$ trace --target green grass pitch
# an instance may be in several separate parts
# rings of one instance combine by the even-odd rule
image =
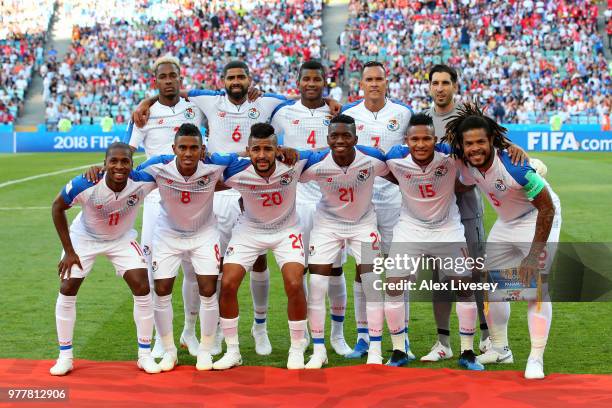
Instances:
[[[81,170],[67,172],[0,187],[0,280],[2,312],[0,316],[0,358],[55,359],[57,355],[54,310],[58,286],[56,267],[61,248],[51,220],[50,204],[63,185]],[[571,242],[612,242],[610,207],[612,200],[612,155],[604,153],[532,153],[548,165],[550,183],[561,199],[563,215],[561,240]],[[78,296],[74,349],[76,358],[99,360],[131,360],[136,358],[135,330],[132,318],[132,298],[126,284],[115,275],[108,260],[100,258],[90,276],[84,283]],[[612,305],[608,303],[556,303],[553,310],[554,317],[545,358],[547,372],[588,373],[612,373]],[[240,296],[241,319],[240,326],[241,346],[244,364],[284,367],[289,344],[286,314],[286,302],[278,269],[270,256],[272,276],[270,307],[268,323],[273,350],[272,356],[257,357],[249,331],[252,319],[252,309],[247,280],[242,285]],[[96,153],[34,154],[0,155],[0,185],[8,181],[64,170],[101,161],[102,154]],[[435,341],[435,329],[430,303],[412,303],[410,333],[412,349],[417,356],[424,355]],[[509,331],[510,344],[515,354],[515,364],[498,367],[488,365],[487,370],[508,369],[523,370],[529,348],[525,303],[513,304]],[[345,325],[346,338],[351,346],[355,340],[355,329],[352,305],[352,284],[354,265],[345,265],[349,297]],[[183,314],[179,279],[174,289],[175,329],[177,341],[182,326]],[[346,360],[335,355],[328,343],[330,366],[357,364],[356,360]],[[459,350],[456,317],[453,312],[451,331],[454,351]],[[182,350],[179,355],[179,364],[194,365],[195,359]],[[486,224],[488,230],[495,218],[491,208],[486,209]],[[430,367],[456,367],[457,361],[453,359]],[[391,348],[389,339],[386,335],[383,350]],[[69,214],[72,219],[78,210],[71,210]],[[410,366],[425,366],[417,361]]]

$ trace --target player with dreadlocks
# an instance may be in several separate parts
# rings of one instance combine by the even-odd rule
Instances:
[[[465,185],[476,185],[489,201],[498,216],[487,239],[487,258],[485,267],[488,271],[518,267],[523,286],[529,286],[537,273],[541,274],[542,292],[547,293],[547,274],[552,264],[560,232],[561,220],[560,202],[548,183],[529,165],[513,165],[506,150],[510,143],[506,135],[507,130],[485,115],[478,105],[468,103],[463,105],[447,123],[444,140],[451,146],[453,154],[464,162],[460,179]],[[525,378],[530,379],[544,378],[543,357],[552,318],[552,306],[548,298],[543,301],[530,300],[528,306],[528,321],[531,344],[531,351],[526,365]],[[477,358],[482,364],[494,363],[513,363],[513,355],[508,346],[507,327],[510,314],[509,302],[495,302],[488,305],[487,321],[493,347]],[[517,252],[524,259],[516,259]]]

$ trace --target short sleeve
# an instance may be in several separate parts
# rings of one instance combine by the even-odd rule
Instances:
[[[135,126],[133,122],[131,121],[128,127],[126,134],[124,138],[124,142],[137,149],[143,142],[147,133],[143,130]]]
[[[171,162],[175,157],[175,155],[156,155],[158,156],[154,156],[137,166],[135,170],[138,171],[142,171],[153,165],[158,164],[166,164]]]
[[[67,205],[71,206],[76,203],[80,202],[81,193],[88,189],[88,188],[93,187],[95,183],[88,181],[83,175],[79,175],[67,183],[61,191],[60,194]]]
[[[239,161],[240,157],[235,153],[213,153],[205,158],[204,163],[207,164],[211,164],[219,166],[227,167],[231,166],[234,162]]]

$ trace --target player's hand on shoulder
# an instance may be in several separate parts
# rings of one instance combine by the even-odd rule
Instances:
[[[299,152],[295,149],[287,147],[279,146],[279,153],[280,153],[277,157],[281,162],[289,166],[294,165],[298,161],[299,157]]]
[[[71,252],[66,252],[60,261],[58,265],[58,274],[61,279],[69,279],[70,277],[72,266],[76,265],[82,270],[83,268],[81,264],[80,259],[74,251],[69,251]]]
[[[512,161],[512,165],[526,165],[529,161],[529,157],[526,151],[519,146],[515,144],[511,144],[507,149],[509,155]]]
[[[145,100],[141,101],[132,114],[132,120],[138,128],[143,128],[146,124],[148,120],[150,112],[150,105],[149,101],[145,99]]]
[[[248,89],[247,96],[248,102],[253,102],[259,98],[263,95],[263,93],[259,88],[255,87],[251,87]]]
[[[101,166],[93,166],[89,168],[88,168],[84,174],[83,175],[87,181],[94,183],[94,184],[98,182],[102,177],[104,170],[105,169]]]
[[[338,115],[340,113],[342,106],[339,102],[334,99],[330,97],[326,97],[328,98],[325,98],[325,101],[328,106],[330,110],[330,113],[334,116]]]

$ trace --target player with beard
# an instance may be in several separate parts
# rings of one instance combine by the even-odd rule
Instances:
[[[464,104],[447,123],[445,139],[458,159],[462,160],[461,181],[467,185],[475,185],[485,196],[498,216],[487,238],[487,258],[485,266],[487,270],[518,268],[523,287],[539,279],[542,293],[547,294],[547,275],[553,262],[561,226],[561,212],[560,201],[547,182],[529,165],[513,165],[507,151],[509,141],[506,136],[506,130],[489,117],[485,116],[477,105]],[[547,295],[542,300],[530,300],[528,304],[528,324],[531,343],[531,348],[524,375],[528,379],[544,379],[543,358],[552,319],[552,305]],[[492,347],[477,358],[481,364],[498,363],[513,363],[513,355],[508,345],[507,329],[510,313],[509,302],[490,302],[487,317]]]

